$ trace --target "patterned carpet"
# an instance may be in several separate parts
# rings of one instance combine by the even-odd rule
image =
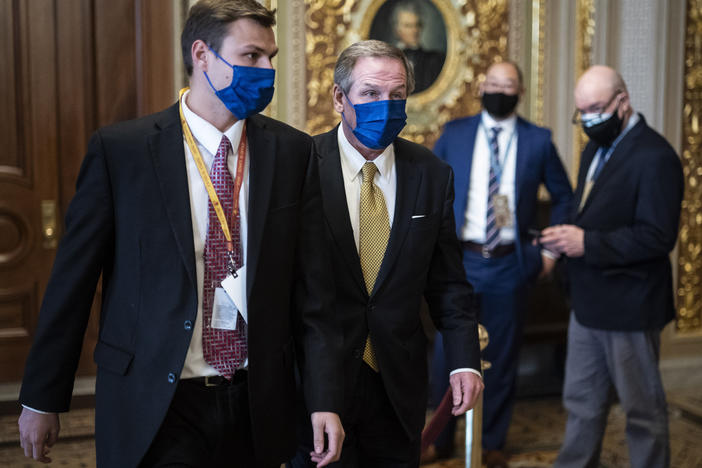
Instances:
[[[516,406],[512,425],[508,437],[507,449],[510,468],[539,468],[552,466],[562,439],[566,416],[558,398],[519,400]],[[673,468],[702,468],[702,398],[697,391],[688,390],[680,392],[669,392],[672,463]],[[74,468],[89,468],[95,466],[95,452],[93,440],[93,409],[79,409],[61,417],[61,439],[50,454],[54,461],[50,466]],[[626,442],[624,435],[625,418],[619,407],[615,406],[610,413],[601,462],[602,468],[623,468],[629,466]],[[16,415],[0,416],[0,466],[23,468],[46,466],[32,461],[24,457],[17,440]],[[455,459],[424,465],[424,468],[464,468],[462,454],[458,453]],[[459,422],[458,441],[463,438],[463,426]]]
[[[509,468],[539,468],[552,466],[563,438],[566,416],[559,399],[547,399],[523,400],[517,402],[511,427],[508,436],[506,451],[509,456]],[[702,398],[691,391],[684,392],[668,392],[671,453],[671,467],[676,468],[702,468]],[[602,468],[623,468],[629,466],[629,458],[625,434],[625,417],[619,405],[613,407],[610,413],[600,462]],[[456,459],[422,465],[426,468],[464,468],[463,453],[458,453]],[[462,424],[459,423],[459,434],[457,434],[457,448],[464,435]],[[680,402],[684,403],[684,408],[680,406]]]

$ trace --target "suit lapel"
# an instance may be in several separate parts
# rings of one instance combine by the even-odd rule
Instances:
[[[515,211],[518,212],[519,203],[521,199],[521,190],[523,183],[523,178],[530,159],[531,154],[528,143],[530,139],[528,127],[523,123],[522,119],[518,117],[515,127],[517,142],[516,156],[515,173],[515,202],[514,200]],[[515,213],[515,219],[517,214]]]
[[[360,259],[356,247],[349,215],[339,151],[337,136],[338,126],[333,130],[315,138],[319,151],[322,156],[319,167],[320,173],[320,181],[324,210],[324,214],[336,244],[359,287],[366,291],[365,283],[360,265]]]
[[[152,160],[163,200],[180,255],[183,260],[185,268],[194,288],[197,287],[195,268],[193,230],[184,146],[182,128],[180,123],[178,103],[161,113],[157,121],[157,132],[148,137],[149,154]]]
[[[395,139],[395,162],[397,175],[396,200],[393,223],[387,248],[374,287],[372,294],[377,292],[388,275],[401,250],[404,241],[409,230],[410,222],[421,181],[421,174],[413,160],[409,146],[406,142],[400,139]]]
[[[638,135],[645,126],[645,121],[641,115],[639,122],[622,138],[622,139],[616,146],[609,159],[605,164],[595,182],[580,212],[581,213],[585,211],[593,198],[595,198],[602,188],[617,170],[626,160],[631,153],[631,149],[637,139]],[[585,179],[591,163],[598,148],[593,144],[592,154],[589,155],[587,165],[583,165],[581,170],[584,174],[582,182],[583,188],[585,184]],[[580,181],[579,182],[578,207],[583,194]]]
[[[247,143],[249,148],[250,162],[248,216],[248,227],[247,240],[248,244],[247,261],[247,296],[250,295],[251,287],[255,280],[256,271],[261,247],[261,241],[268,211],[275,168],[275,160],[276,142],[271,134],[265,131],[265,123],[257,115],[247,119]]]
[[[597,145],[591,142],[590,141],[582,152],[580,167],[578,175],[578,182],[574,196],[575,200],[573,204],[574,218],[578,218],[583,209],[580,209],[585,188],[586,180],[588,171],[597,150]]]

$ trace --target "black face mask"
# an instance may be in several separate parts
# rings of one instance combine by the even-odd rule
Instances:
[[[502,93],[483,93],[481,100],[484,109],[492,116],[498,119],[502,119],[508,116],[513,112],[517,105],[519,100],[519,94],[510,95]]]
[[[619,135],[621,133],[622,121],[618,115],[619,106],[618,105],[609,118],[592,126],[587,126],[586,122],[582,122],[582,128],[590,140],[601,146],[609,147]]]

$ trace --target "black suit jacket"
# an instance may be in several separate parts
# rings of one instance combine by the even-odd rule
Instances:
[[[412,64],[415,75],[415,87],[413,94],[421,92],[430,87],[437,79],[442,69],[445,59],[445,54],[435,51],[418,48],[414,49],[406,48],[402,50]]]
[[[573,310],[579,323],[590,328],[614,330],[633,330],[660,329],[674,317],[672,278],[669,254],[676,242],[684,184],[680,161],[673,149],[664,138],[648,126],[642,115],[640,120],[620,141],[598,177],[582,209],[578,211],[587,173],[598,147],[591,141],[583,151],[572,215],[572,222],[585,230],[585,256],[568,260],[568,266]]]
[[[34,344],[28,359],[20,400],[29,407],[52,412],[67,412],[83,336],[98,277],[103,274],[102,305],[98,342],[93,355],[98,366],[96,396],[96,438],[98,466],[136,466],[152,441],[170,405],[193,331],[183,324],[196,321],[198,297],[190,203],[181,124],[177,104],[163,112],[98,130],[91,140],[77,183],[77,190],[66,217],[66,227],[43,302]],[[295,453],[294,422],[294,340],[308,353],[311,371],[306,401],[311,411],[323,410],[339,412],[341,391],[336,362],[339,337],[330,326],[331,285],[325,253],[315,246],[323,231],[317,162],[310,137],[270,118],[255,116],[248,119],[247,132],[250,154],[247,285],[249,317],[249,400],[255,453],[263,464],[279,463]]]
[[[394,219],[386,252],[373,290],[369,297],[364,281],[350,221],[344,187],[336,129],[314,137],[320,155],[320,172],[327,242],[331,253],[336,290],[336,314],[343,328],[345,386],[347,403],[360,371],[366,336],[370,333],[385,389],[399,418],[410,437],[417,436],[423,427],[427,398],[426,339],[420,318],[422,298],[426,299],[434,322],[444,338],[448,366],[452,369],[466,367],[480,369],[476,314],[472,307],[472,289],[465,279],[460,248],[455,232],[453,212],[453,174],[450,168],[424,147],[399,138],[394,141],[397,178],[397,191]]]

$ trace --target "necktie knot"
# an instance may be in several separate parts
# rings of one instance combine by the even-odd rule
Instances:
[[[223,135],[218,148],[215,158],[216,160],[220,159],[224,159],[226,161],[232,146],[230,141],[226,135]]]
[[[498,136],[502,129],[500,126],[494,126],[496,127],[492,127],[491,131],[492,133],[492,137],[493,139],[497,139]]]
[[[363,182],[364,184],[368,183],[372,183],[375,175],[378,171],[377,167],[373,162],[368,162],[363,165],[362,170]]]

